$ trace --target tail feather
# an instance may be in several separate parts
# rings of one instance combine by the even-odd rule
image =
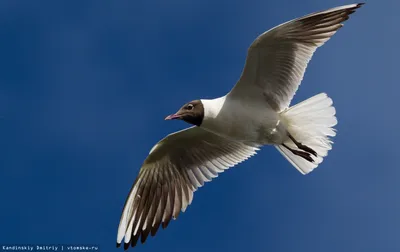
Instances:
[[[337,124],[337,120],[335,116],[336,111],[334,107],[332,106],[333,102],[325,93],[321,93],[310,98],[282,112],[281,117],[286,126],[289,133],[300,143],[312,149],[317,153],[317,157],[313,157],[313,162],[308,161],[302,157],[294,154],[282,145],[278,145],[276,146],[283,156],[303,174],[307,174],[317,167],[332,148],[332,142],[330,138],[336,136],[336,131],[332,128]],[[283,143],[292,149],[299,150],[295,143],[289,139]]]

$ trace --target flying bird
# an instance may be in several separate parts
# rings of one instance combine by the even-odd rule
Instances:
[[[139,237],[144,244],[149,234],[155,235],[160,226],[164,228],[191,204],[194,192],[206,182],[210,181],[220,173],[255,155],[262,145],[273,145],[301,174],[307,174],[317,167],[332,148],[331,138],[336,134],[333,128],[337,123],[332,100],[324,93],[318,94],[289,108],[290,103],[302,80],[308,63],[316,49],[321,46],[335,34],[349,17],[361,4],[351,4],[307,15],[284,23],[273,28],[257,37],[248,49],[245,65],[239,80],[229,93],[219,98],[194,100],[185,104],[174,114],[167,116],[166,120],[179,119],[193,125],[188,128],[168,135],[154,146],[145,160],[126,200],[118,228],[117,247],[124,243],[124,249],[136,245]]]

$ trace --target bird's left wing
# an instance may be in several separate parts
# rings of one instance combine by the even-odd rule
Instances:
[[[165,229],[172,218],[176,219],[180,212],[185,210],[192,200],[194,191],[208,181],[216,177],[221,172],[247,159],[256,153],[259,148],[241,143],[232,141],[209,132],[197,127],[192,127],[169,135],[155,145],[144,162],[126,201],[118,229],[117,247],[124,241],[126,249],[130,244],[135,247],[140,235],[142,244],[150,234],[155,235],[160,225]]]
[[[245,65],[241,76],[238,82],[228,95],[231,98],[244,100],[245,102],[261,100],[269,104],[275,111],[279,112],[287,108],[303,78],[307,65],[316,49],[321,46],[332,37],[354,11],[363,4],[352,4],[314,13],[290,21],[275,27],[259,36],[251,45],[248,51]]]

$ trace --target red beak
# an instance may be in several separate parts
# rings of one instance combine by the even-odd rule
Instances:
[[[179,119],[180,117],[180,115],[174,114],[168,116],[164,119],[167,120]]]

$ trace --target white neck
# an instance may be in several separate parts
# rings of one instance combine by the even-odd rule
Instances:
[[[226,98],[225,96],[214,99],[201,99],[204,109],[204,116],[203,120],[212,119],[217,117],[221,110],[224,104]]]

